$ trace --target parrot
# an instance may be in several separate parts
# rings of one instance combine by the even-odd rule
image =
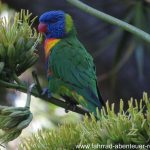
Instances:
[[[45,61],[48,81],[48,89],[50,93],[58,95],[65,99],[67,103],[71,106],[75,106],[79,105],[86,109],[91,113],[97,114],[97,107],[99,111],[104,105],[103,100],[99,91],[98,86],[96,75],[96,68],[94,64],[92,56],[88,52],[83,45],[77,38],[77,33],[72,17],[67,13],[61,10],[52,10],[43,13],[39,18],[39,22],[38,29],[39,32],[44,34],[45,39],[44,44]]]

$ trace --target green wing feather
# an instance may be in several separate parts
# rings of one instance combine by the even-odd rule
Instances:
[[[57,88],[53,88],[57,85],[56,84],[59,86],[63,86],[75,91],[80,95],[83,96],[87,104],[87,108],[91,111],[95,111],[96,106],[97,107],[101,108],[101,104],[98,96],[96,78],[93,60],[91,56],[86,50],[80,42],[74,37],[69,37],[71,38],[62,39],[52,50],[49,60],[49,68],[52,70],[53,74],[53,78],[51,78],[50,83],[50,90],[56,92]]]

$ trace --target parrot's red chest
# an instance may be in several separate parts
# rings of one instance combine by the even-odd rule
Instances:
[[[47,72],[47,77],[52,76],[52,70],[50,70],[50,68],[48,66],[48,60],[52,49],[60,40],[61,39],[51,38],[50,39],[46,39],[44,45],[44,49],[45,57]]]
[[[44,44],[45,58],[47,59],[49,56],[51,52],[51,50],[60,40],[61,39],[51,38],[50,39],[46,39]]]

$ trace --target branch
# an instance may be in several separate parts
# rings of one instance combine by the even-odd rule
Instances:
[[[44,100],[45,101],[49,102],[60,107],[64,108],[65,110],[69,110],[83,115],[88,114],[86,115],[90,116],[90,113],[86,110],[78,106],[74,107],[76,108],[68,107],[68,103],[66,103],[66,102],[59,99],[57,99],[53,97],[50,98],[50,99],[44,95],[44,96],[39,94],[39,93],[36,89],[32,89],[34,90],[30,93],[34,96]],[[9,88],[15,89],[22,92],[27,93],[28,87],[24,85],[20,85],[15,83],[9,83],[5,81],[0,80],[0,86],[4,87]],[[37,77],[36,81],[38,79]]]
[[[86,113],[89,117],[90,115],[90,113],[86,110],[80,107],[76,106],[75,108],[69,107],[68,108],[68,104],[65,102],[61,100],[57,99],[53,97],[50,99],[44,95],[45,96],[43,96],[39,94],[40,96],[44,98],[44,100],[46,100],[47,102],[47,100],[56,105],[62,107],[66,109],[64,110],[70,110],[78,113],[81,114],[85,115]],[[32,75],[36,84],[35,83],[38,93],[41,93],[42,91],[42,89],[40,83],[38,79],[38,77],[35,71],[32,71]]]
[[[80,9],[87,13],[91,14],[92,15],[109,23],[117,26],[122,28],[127,31],[137,36],[147,42],[150,43],[150,34],[149,34],[138,28],[137,28],[134,26],[118,19],[114,17],[102,12],[95,9],[83,3],[78,0],[66,0],[70,3]]]

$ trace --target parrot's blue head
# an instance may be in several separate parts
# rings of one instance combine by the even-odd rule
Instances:
[[[59,11],[52,11],[46,12],[40,16],[39,20],[39,24],[38,28],[39,32],[41,32],[45,34],[46,38],[63,38],[71,29],[73,25],[73,22],[71,16],[67,14],[62,11],[58,10]]]

